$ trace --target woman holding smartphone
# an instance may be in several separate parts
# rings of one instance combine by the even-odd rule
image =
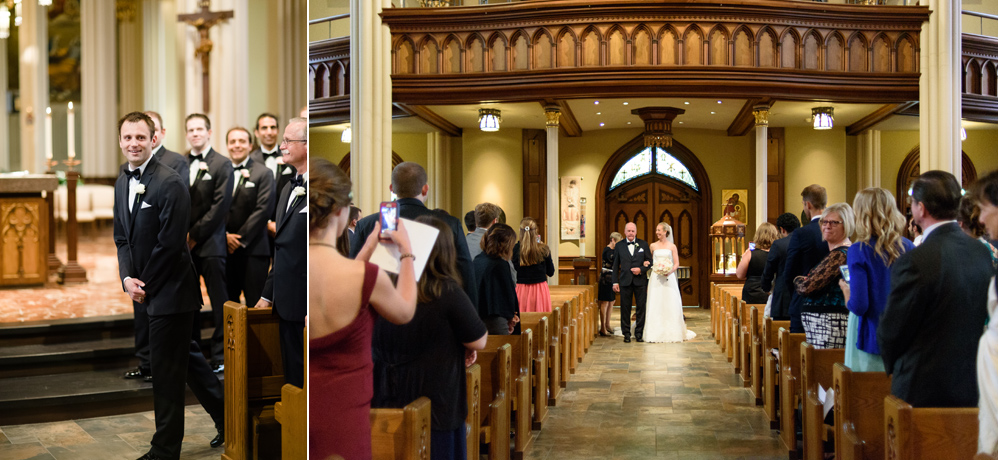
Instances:
[[[894,196],[887,190],[880,188],[869,188],[859,191],[853,201],[856,214],[856,242],[848,250],[846,272],[850,278],[839,282],[849,313],[845,349],[845,365],[856,372],[883,372],[885,368],[876,339],[880,318],[886,307],[891,282],[890,267],[903,253],[914,248],[913,243],[901,235],[905,228],[905,219],[896,206]]]
[[[807,341],[818,349],[845,348],[848,316],[842,291],[838,282],[842,276],[839,266],[846,263],[848,249],[851,244],[850,237],[854,230],[854,213],[849,203],[836,203],[827,207],[821,216],[820,224],[823,240],[828,243],[829,254],[805,276],[799,276],[793,280],[796,290],[803,298],[801,317],[805,331]]]

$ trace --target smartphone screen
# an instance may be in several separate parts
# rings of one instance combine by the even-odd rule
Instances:
[[[398,210],[396,202],[382,202],[380,206],[381,232],[383,233],[396,230],[398,222]]]
[[[847,265],[840,265],[840,270],[842,274],[843,279],[848,283],[850,282],[850,276],[849,269]]]
[[[749,249],[754,251],[756,247],[754,242],[750,242],[748,246],[749,246]]]

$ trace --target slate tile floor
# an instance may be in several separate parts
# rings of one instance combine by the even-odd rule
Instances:
[[[788,456],[760,408],[755,406],[750,390],[745,388],[709,334],[709,312],[697,309],[685,309],[689,327],[699,335],[693,341],[677,344],[623,343],[620,337],[597,339],[558,400],[525,456],[529,460],[608,459],[784,459]],[[0,460],[45,459],[73,460],[108,459],[134,459],[146,451],[154,429],[151,411],[136,414],[43,424],[0,427]],[[214,435],[210,417],[197,405],[187,407],[183,459],[219,459],[222,449],[211,449],[207,444]]]

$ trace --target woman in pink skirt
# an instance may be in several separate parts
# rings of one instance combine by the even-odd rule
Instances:
[[[521,312],[551,312],[551,301],[547,278],[556,274],[549,247],[541,241],[537,224],[532,218],[526,217],[520,221],[519,240],[513,250],[512,262],[517,271],[516,292]]]

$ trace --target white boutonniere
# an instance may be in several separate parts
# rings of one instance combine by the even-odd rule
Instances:
[[[240,171],[242,172],[241,173],[243,177],[244,178],[249,178],[250,176],[250,174],[248,170],[244,169]]]
[[[145,185],[140,183],[133,186],[136,195],[141,195],[145,193],[146,191]]]
[[[203,161],[199,161],[199,169],[205,171],[209,170],[208,169],[208,165]]]
[[[284,156],[278,156],[276,159],[278,165],[284,165],[285,163],[283,157]]]
[[[292,194],[295,198],[296,197],[305,195],[307,192],[305,188],[301,186],[297,186],[293,189]]]

